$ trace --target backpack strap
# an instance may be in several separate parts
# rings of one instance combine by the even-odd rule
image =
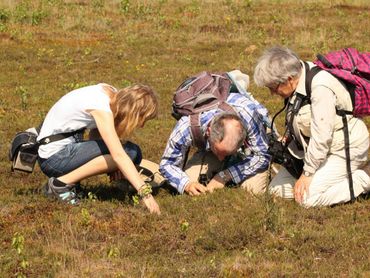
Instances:
[[[190,115],[190,128],[191,134],[193,141],[193,145],[199,149],[205,149],[206,145],[206,141],[203,135],[201,130],[200,119],[200,113],[198,113]]]
[[[336,114],[341,116],[343,124],[344,140],[345,145],[346,165],[347,173],[349,184],[350,198],[352,202],[355,200],[353,185],[353,180],[350,159],[350,147],[348,126],[347,115],[353,113],[345,110],[340,110],[336,108]],[[309,70],[308,64],[304,61],[306,70],[306,80],[305,84],[307,96],[311,97],[312,84],[312,80],[315,75],[323,69],[316,66]],[[325,57],[321,55],[317,58],[330,68],[334,66],[328,61],[327,61]],[[351,94],[351,98],[353,101],[353,94]],[[352,60],[354,59],[350,56]]]
[[[312,88],[312,81],[315,75],[319,73],[319,72],[323,70],[317,66],[314,67],[310,69],[308,63],[306,62],[304,62],[305,70],[306,74],[305,85],[306,94],[309,99],[309,103],[310,103]]]
[[[200,113],[198,113],[190,115],[190,128],[191,134],[193,141],[193,145],[199,149],[205,149],[206,147],[206,140],[205,135],[204,137],[201,130],[200,117]],[[236,110],[230,105],[229,104],[225,102],[221,102],[218,107],[221,110],[235,114],[237,114]]]
[[[237,114],[237,112],[232,106],[225,102],[221,102],[219,106],[218,107],[222,110],[226,112],[233,113],[233,114]]]
[[[350,147],[349,136],[348,126],[347,115],[347,111],[341,110],[337,110],[337,115],[340,115],[342,118],[343,126],[344,138],[345,148],[346,162],[346,166],[349,184],[350,198],[350,199],[352,203],[355,199],[353,185],[353,180],[350,159],[350,150],[349,145]]]

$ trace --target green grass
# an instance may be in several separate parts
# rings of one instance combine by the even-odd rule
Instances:
[[[162,209],[161,217],[149,215],[142,206],[136,206],[103,176],[89,179],[83,182],[84,189],[97,197],[85,199],[81,207],[73,208],[48,200],[38,192],[46,179],[38,168],[33,174],[11,173],[7,157],[8,145],[16,132],[40,123],[53,103],[62,95],[75,88],[104,81],[119,88],[134,83],[144,83],[153,86],[160,96],[160,115],[135,134],[132,139],[141,145],[145,158],[158,162],[174,123],[170,115],[171,94],[185,77],[202,70],[225,71],[238,68],[252,76],[256,60],[265,48],[277,44],[284,44],[294,49],[303,59],[312,60],[315,54],[350,46],[366,52],[370,44],[369,21],[370,5],[366,0],[343,1],[256,1],[250,0],[230,1],[169,1],[48,0],[4,1],[0,2],[0,231],[0,277],[134,277],[368,277],[370,273],[369,249],[370,205],[368,200],[330,208],[303,209],[293,202],[270,199],[267,195],[257,198],[239,189],[226,189],[203,197],[173,196],[162,188],[156,197]],[[281,98],[271,97],[266,89],[256,87],[252,82],[250,89],[256,98],[274,114],[282,105]],[[283,117],[279,117],[277,124],[282,129]]]

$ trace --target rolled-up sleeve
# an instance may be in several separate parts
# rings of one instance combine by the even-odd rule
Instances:
[[[184,191],[185,187],[189,182],[189,178],[182,169],[183,169],[183,166],[186,154],[191,145],[191,138],[189,124],[189,117],[182,117],[177,123],[171,134],[169,138],[163,155],[160,164],[160,170],[161,174],[165,177],[172,187],[174,187],[181,195]]]

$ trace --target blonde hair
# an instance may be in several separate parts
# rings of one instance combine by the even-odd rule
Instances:
[[[158,101],[156,93],[148,86],[144,85],[133,85],[120,90],[114,95],[110,105],[113,114],[115,127],[117,133],[120,139],[125,139],[133,132],[135,128],[143,126],[145,122],[156,117],[158,113]]]

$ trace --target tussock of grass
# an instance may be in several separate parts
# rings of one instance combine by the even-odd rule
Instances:
[[[265,1],[188,1],[32,0],[0,1],[0,139],[0,277],[20,276],[33,277],[340,277],[368,277],[370,272],[369,253],[369,200],[363,200],[350,205],[306,210],[289,201],[276,200],[267,195],[254,197],[239,189],[225,189],[202,197],[174,196],[162,188],[156,196],[163,212],[160,217],[149,215],[141,205],[135,207],[129,196],[112,186],[104,176],[89,179],[83,182],[84,191],[91,192],[80,207],[72,208],[49,200],[42,196],[41,189],[46,179],[38,169],[31,175],[10,172],[7,157],[8,145],[16,132],[40,123],[50,107],[57,99],[72,89],[103,81],[120,88],[137,82],[152,85],[160,96],[161,107],[158,119],[151,121],[131,138],[142,146],[145,158],[158,162],[174,123],[169,110],[173,92],[185,77],[202,70],[223,71],[238,68],[252,76],[256,60],[266,46],[285,44],[297,51],[303,59],[312,60],[317,53],[351,46],[368,52],[369,40],[368,16],[370,7],[367,1]],[[251,82],[250,91],[274,114],[283,105],[281,100],[270,96],[266,89],[258,88]],[[24,241],[19,253],[12,242],[23,237]],[[283,116],[277,119],[278,128],[283,129]]]

